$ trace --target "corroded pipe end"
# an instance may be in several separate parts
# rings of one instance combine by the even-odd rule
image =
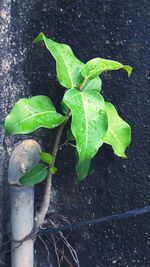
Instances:
[[[20,185],[19,182],[20,177],[28,170],[32,168],[33,166],[39,162],[39,152],[41,152],[41,148],[39,144],[34,140],[30,139],[26,140],[25,140],[20,144],[16,146],[12,153],[9,161],[8,174],[8,181],[10,185]]]

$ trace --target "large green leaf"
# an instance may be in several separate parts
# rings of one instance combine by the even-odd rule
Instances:
[[[39,163],[30,170],[24,175],[20,178],[19,182],[24,185],[32,185],[37,184],[41,182],[47,177],[48,173],[48,169],[46,165]]]
[[[82,92],[94,90],[95,91],[100,92],[101,90],[102,82],[101,80],[98,76],[93,79],[91,80],[85,80],[85,82],[81,90]],[[67,106],[63,101],[63,99],[61,103],[62,111],[65,113],[63,114],[67,114],[69,110]]]
[[[81,72],[83,76],[86,79],[92,79],[97,76],[104,72],[112,70],[117,70],[123,68],[128,74],[129,77],[132,71],[132,67],[131,67],[128,65],[124,65],[116,61],[104,59],[102,58],[96,58],[87,62],[83,67]]]
[[[99,92],[101,91],[102,82],[100,78],[98,76],[96,77],[95,78],[91,80],[88,80],[84,83],[86,84],[82,87],[82,91],[86,91],[95,90]]]
[[[55,108],[50,99],[46,96],[35,96],[29,99],[24,98],[20,100],[16,103],[12,109],[12,110],[6,118],[4,126],[7,134],[24,134],[32,132],[40,127],[49,128],[53,128],[63,123],[66,118],[60,114],[56,112]]]
[[[83,181],[86,177],[87,176],[89,171],[90,165],[91,160],[89,159],[82,161],[78,161],[76,165],[76,170],[78,177],[78,181]]]
[[[96,91],[89,91],[83,92],[75,89],[71,89],[65,93],[63,101],[70,109],[72,114],[72,118],[71,129],[76,141],[76,145],[80,161],[94,157],[103,142],[102,138],[103,138],[106,132],[107,128],[107,116],[105,111],[103,111],[104,107],[105,107],[105,103],[102,96]]]
[[[78,181],[80,182],[84,180],[88,174],[90,166],[90,164],[91,160],[89,159],[82,161],[79,160],[79,157],[77,151],[76,152],[77,159],[76,168],[76,172],[78,177]],[[67,141],[74,141],[75,139],[72,133],[71,129],[70,127],[67,131]]]
[[[67,45],[58,43],[52,40],[47,38],[43,33],[41,33],[35,38],[34,42],[36,43],[37,42],[44,41],[45,44],[47,48],[54,58],[55,58],[56,62],[57,73],[58,79],[61,85],[68,89],[70,88],[79,87],[82,82],[83,82],[83,78],[81,74],[81,70],[84,64],[79,60],[77,59],[73,53],[72,49]]]
[[[103,137],[104,142],[112,146],[113,149],[115,154],[121,157],[126,158],[125,151],[131,141],[131,129],[129,125],[122,119],[119,116],[115,108],[111,103],[107,102],[106,101],[105,108],[107,113],[108,119],[108,129],[104,138]]]

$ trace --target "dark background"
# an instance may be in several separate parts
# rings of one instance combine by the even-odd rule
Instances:
[[[81,220],[96,218],[145,206],[150,204],[150,170],[149,166],[150,152],[150,133],[149,129],[150,111],[150,0],[95,0],[91,1],[53,0],[42,1],[38,0],[28,1],[13,0],[5,2],[3,6],[8,13],[7,19],[4,19],[5,29],[3,43],[3,88],[1,95],[2,123],[7,113],[15,102],[21,97],[27,97],[32,95],[43,94],[50,97],[60,111],[60,101],[65,89],[58,84],[55,69],[55,62],[42,44],[33,45],[32,41],[37,34],[42,31],[49,37],[56,41],[69,44],[78,58],[84,62],[95,57],[99,57],[117,60],[133,67],[133,72],[129,80],[124,71],[110,72],[102,76],[104,97],[116,106],[120,115],[132,126],[132,142],[127,151],[128,160],[124,160],[115,156],[109,146],[104,145],[92,163],[90,174],[84,182],[77,184],[74,166],[75,157],[73,148],[66,147],[62,149],[57,159],[58,172],[54,179],[51,209],[67,217],[70,222],[77,222]],[[78,253],[81,267],[110,267],[114,266],[139,267],[150,267],[150,215],[121,221],[89,227],[73,232],[70,236],[69,241]],[[5,138],[1,124],[2,138],[1,146],[3,159],[1,167],[4,177],[6,176],[8,157],[15,143],[30,136],[20,136]],[[55,130],[50,131],[41,129],[31,136],[39,141],[47,152],[51,150],[56,134]],[[9,233],[9,221],[8,212],[4,211],[3,231]],[[7,189],[6,178],[2,178],[5,190],[3,193],[3,206],[9,203],[5,193]],[[43,185],[37,186],[36,198],[39,204],[42,197]],[[46,260],[40,266],[47,266]],[[56,262],[54,256],[52,261]]]

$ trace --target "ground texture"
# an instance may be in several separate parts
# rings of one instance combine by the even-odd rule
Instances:
[[[1,111],[0,164],[0,204],[1,210],[0,229],[5,239],[9,233],[9,203],[7,181],[7,171],[8,157],[12,149],[18,141],[27,138],[27,136],[4,138],[3,123],[5,116],[16,100],[22,97],[27,97],[32,95],[43,94],[50,96],[56,105],[58,110],[60,109],[59,101],[64,91],[58,84],[55,73],[55,63],[43,46],[39,44],[33,46],[32,41],[41,30],[50,37],[57,41],[70,44],[78,58],[85,62],[94,57],[110,58],[132,66],[134,71],[129,80],[123,71],[108,73],[102,76],[103,86],[103,94],[105,98],[115,104],[120,114],[132,127],[132,143],[127,151],[128,159],[123,160],[114,156],[110,147],[104,146],[92,163],[90,174],[86,180],[80,184],[75,183],[75,171],[73,167],[75,159],[73,148],[66,147],[60,152],[57,162],[59,169],[54,182],[51,210],[64,215],[72,222],[100,217],[149,205],[150,201],[150,171],[149,167],[150,147],[149,117],[150,93],[149,89],[150,81],[150,2],[146,0],[121,0],[95,0],[91,1],[53,0],[42,1],[38,0],[31,1],[5,0],[1,5],[2,36],[1,40],[2,52],[2,74],[0,106]],[[131,267],[150,267],[150,215],[146,216],[105,224],[83,228],[71,234],[69,240],[78,253],[81,267],[110,267],[114,266]],[[46,151],[51,150],[57,131],[39,130],[31,136],[39,141]],[[37,199],[42,198],[43,187],[39,186],[36,193]],[[43,263],[41,255],[37,261],[39,266],[48,266],[45,258]],[[3,238],[0,234],[0,244]],[[54,255],[52,262],[56,260]]]

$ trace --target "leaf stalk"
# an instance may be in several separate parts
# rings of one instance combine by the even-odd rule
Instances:
[[[84,80],[80,87],[79,86],[79,91],[82,91],[82,89],[86,83],[87,81],[87,79],[84,79]]]

